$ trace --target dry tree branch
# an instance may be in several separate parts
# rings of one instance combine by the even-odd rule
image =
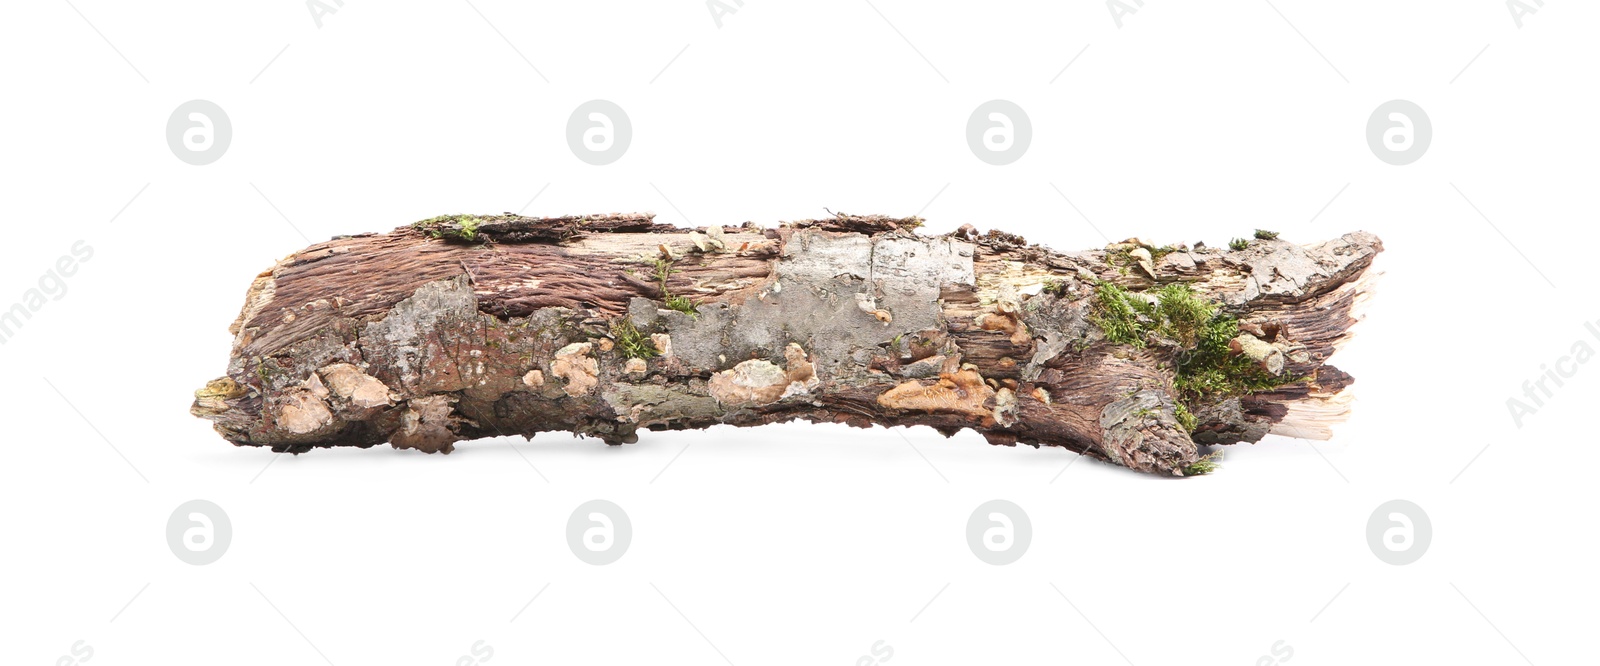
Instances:
[[[751,426],[799,419],[859,426],[929,425],[948,435],[970,427],[995,444],[1057,445],[1142,472],[1191,476],[1214,467],[1196,445],[1256,441],[1271,431],[1323,439],[1348,410],[1350,376],[1324,363],[1349,333],[1380,239],[1363,231],[1302,247],[1265,232],[1222,248],[1153,245],[1133,238],[1101,249],[1063,255],[999,231],[918,235],[921,219],[841,214],[764,229],[752,224],[691,230],[656,224],[648,213],[534,219],[508,215],[437,217],[386,233],[339,237],[293,254],[256,278],[230,331],[236,335],[227,374],[198,391],[192,410],[231,442],[299,453],[316,447],[381,444],[449,453],[454,442],[488,436],[562,430],[619,443],[636,441],[636,430],[695,429],[720,424]]]

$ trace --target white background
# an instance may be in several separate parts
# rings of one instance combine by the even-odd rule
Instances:
[[[1505,403],[1573,346],[1600,315],[1594,292],[1597,7],[1553,0],[1517,25],[1502,2],[1147,2],[1118,27],[1102,1],[958,3],[748,0],[718,26],[703,2],[348,1],[319,25],[298,0],[245,3],[8,2],[0,28],[5,240],[0,246],[0,309],[18,302],[78,239],[95,254],[0,350],[4,456],[0,464],[0,648],[7,664],[52,664],[83,640],[96,664],[454,664],[482,639],[497,663],[855,664],[879,640],[894,651],[889,663],[1259,664],[1283,640],[1293,664],[1568,663],[1592,659],[1596,440],[1592,427],[1600,368],[1586,364],[1518,428]],[[642,435],[640,444],[614,448],[560,434],[464,443],[449,457],[380,448],[283,456],[230,446],[187,412],[193,390],[225,369],[232,322],[251,278],[281,256],[333,234],[382,231],[443,212],[557,214],[647,210],[684,226],[817,217],[833,211],[922,214],[936,234],[970,223],[1072,251],[1127,237],[1217,244],[1261,226],[1306,243],[1362,228],[1384,238],[1383,279],[1357,336],[1332,362],[1357,376],[1355,414],[1324,444],[1278,438],[1231,448],[1217,474],[1183,481],[1150,478],[1053,449],[988,447],[977,435],[802,425]],[[570,553],[563,531],[573,507],[595,497],[617,502],[633,519],[633,546],[615,565],[587,566]],[[566,118],[579,103],[598,97],[621,105],[635,128],[628,154],[608,167],[582,164],[565,145]],[[1033,142],[1021,160],[998,168],[975,159],[964,139],[968,114],[990,98],[1017,102],[1032,118]],[[174,507],[196,497],[218,503],[232,519],[234,540],[218,563],[191,567],[169,552],[164,529]],[[964,542],[967,517],[980,502],[1014,500],[1032,517],[1032,548],[1008,567],[980,563]],[[1390,98],[1415,101],[1432,119],[1432,147],[1408,167],[1379,162],[1364,140],[1368,114]],[[220,104],[234,125],[230,150],[207,167],[181,163],[165,145],[166,117],[191,98]],[[1391,567],[1368,550],[1365,522],[1380,502],[1413,500],[1430,515],[1435,537],[1418,563]]]

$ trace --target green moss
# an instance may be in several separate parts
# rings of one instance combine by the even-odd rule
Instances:
[[[1126,268],[1137,264],[1137,259],[1131,256],[1132,247],[1108,251],[1106,255],[1106,262],[1111,265],[1120,269],[1126,274]]]
[[[656,258],[653,263],[654,271],[654,277],[660,286],[664,298],[670,296],[667,286],[667,281],[672,274],[682,272],[677,269],[673,268],[673,261],[668,259],[660,258]]]
[[[1068,282],[1064,280],[1056,279],[1052,278],[1045,281],[1042,287],[1043,293],[1047,293],[1058,296],[1063,296],[1067,294],[1069,289]]]
[[[611,327],[611,332],[616,343],[616,347],[625,358],[652,358],[658,356],[659,352],[647,334],[640,330],[628,319],[624,317],[613,323]]]
[[[665,305],[667,309],[679,311],[697,319],[698,315],[697,304],[688,297],[678,296],[668,296],[665,300]]]
[[[673,267],[673,260],[664,258],[656,258],[653,262],[653,276],[660,290],[662,299],[668,302],[668,307],[672,308],[671,303],[674,297],[669,290],[668,281],[672,274],[682,272]]]
[[[438,216],[415,222],[410,226],[417,229],[426,229],[441,223],[453,220],[454,216]]]
[[[672,274],[682,272],[673,267],[674,262],[670,259],[658,258],[653,261],[653,276],[659,287],[666,308],[682,312],[694,318],[698,317],[698,303],[688,297],[672,295],[668,286],[668,280]]]
[[[1263,370],[1247,357],[1234,355],[1228,343],[1239,335],[1238,320],[1226,315],[1215,315],[1199,329],[1195,347],[1179,354],[1174,385],[1181,398],[1223,397],[1241,395],[1270,390],[1296,382],[1299,378],[1273,375]]]
[[[1138,247],[1125,247],[1115,250],[1108,250],[1106,256],[1106,263],[1118,268],[1122,274],[1128,274],[1128,269],[1138,264],[1138,259],[1131,254]],[[1169,245],[1156,247],[1144,244],[1143,248],[1150,254],[1153,265],[1167,255],[1177,251],[1175,247]]]
[[[1295,382],[1298,378],[1270,374],[1246,357],[1234,355],[1228,343],[1239,335],[1238,320],[1221,312],[1218,306],[1194,292],[1190,285],[1182,283],[1169,284],[1156,291],[1154,303],[1112,283],[1098,283],[1095,289],[1095,299],[1091,306],[1090,321],[1100,327],[1109,341],[1141,348],[1147,346],[1151,334],[1173,341],[1180,347],[1175,357],[1174,386],[1178,400],[1194,404],[1202,400],[1268,391]]]
[[[1175,404],[1175,417],[1180,427],[1187,432],[1193,433],[1198,424],[1197,419],[1189,409],[1180,401]]]
[[[1200,458],[1199,460],[1184,467],[1182,471],[1184,476],[1194,476],[1208,474],[1219,468],[1223,453],[1219,450]]]
[[[1254,232],[1254,238],[1262,240],[1273,240],[1278,238],[1279,234],[1278,232],[1271,231],[1260,229],[1256,229]]]
[[[1246,249],[1249,245],[1249,241],[1241,238],[1235,238],[1230,241],[1229,245],[1229,249],[1237,251]]]
[[[1196,344],[1201,328],[1216,316],[1216,306],[1196,294],[1187,283],[1175,283],[1164,286],[1155,292],[1155,301],[1132,294],[1122,287],[1111,283],[1102,282],[1096,285],[1095,301],[1092,305],[1090,319],[1106,333],[1107,338],[1115,342],[1141,347],[1146,344],[1146,336],[1152,332],[1177,341],[1185,348]]]
[[[1157,291],[1156,319],[1159,323],[1158,332],[1166,337],[1176,340],[1184,347],[1190,347],[1196,344],[1200,329],[1215,317],[1217,309],[1215,305],[1197,295],[1188,283],[1173,283],[1164,286]]]
[[[432,238],[461,240],[471,242],[478,240],[478,229],[482,222],[480,217],[469,215],[443,215],[415,222],[411,226],[422,231]]]
[[[459,237],[464,240],[471,241],[476,240],[477,236],[477,230],[481,220],[474,216],[462,216],[457,220],[461,227],[459,232]]]
[[[1099,282],[1095,288],[1095,299],[1090,308],[1090,321],[1099,327],[1110,341],[1142,348],[1146,345],[1145,337],[1150,330],[1149,319],[1154,313],[1154,306],[1143,299],[1132,295],[1121,286],[1107,282]]]

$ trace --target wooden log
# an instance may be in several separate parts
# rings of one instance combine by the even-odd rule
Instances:
[[[1269,432],[1324,439],[1347,411],[1350,376],[1325,363],[1357,321],[1353,310],[1368,292],[1367,270],[1382,247],[1378,237],[1359,231],[1313,245],[1295,245],[1266,232],[1224,248],[1152,245],[1135,239],[1072,255],[1055,252],[1000,231],[918,235],[921,219],[842,215],[763,228],[753,224],[692,230],[656,224],[648,213],[533,219],[511,215],[437,217],[385,233],[338,237],[292,254],[255,278],[237,320],[228,372],[199,390],[191,410],[233,443],[296,453],[319,447],[391,445],[447,454],[458,440],[563,430],[617,444],[636,441],[636,431],[758,425],[802,419],[860,426],[928,425],[948,435],[970,427],[995,444],[1057,445],[1142,472],[1182,476],[1211,471],[1202,445],[1257,441]]]

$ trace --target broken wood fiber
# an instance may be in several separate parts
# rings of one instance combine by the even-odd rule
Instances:
[[[1308,246],[1264,236],[1226,248],[1154,245],[1134,239],[1078,253],[1058,253],[1007,233],[964,228],[944,235],[918,235],[921,219],[847,215],[781,224],[684,229],[656,223],[648,213],[532,218],[509,215],[436,217],[383,234],[345,235],[292,254],[255,278],[230,332],[235,336],[226,374],[198,390],[191,410],[233,443],[296,453],[319,447],[380,445],[448,453],[458,440],[563,430],[616,444],[637,441],[637,431],[756,425],[801,420],[858,426],[929,425],[948,436],[969,427],[996,444],[1055,445],[1138,471],[1184,477],[1214,468],[1202,445],[1257,441],[1270,432],[1323,440],[1348,411],[1350,376],[1325,363],[1358,319],[1353,310],[1369,291],[1369,266],[1383,247],[1377,236],[1359,231]]]

